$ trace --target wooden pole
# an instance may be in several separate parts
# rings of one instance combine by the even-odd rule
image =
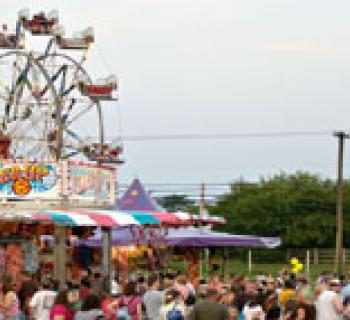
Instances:
[[[199,248],[200,252],[199,251],[200,258],[199,271],[200,275],[200,279],[203,279],[203,252],[202,248]]]
[[[345,141],[350,136],[344,133],[346,132],[335,132],[334,136],[338,138],[338,166],[337,189],[337,197],[336,220],[336,250],[335,269],[339,276],[343,273],[343,266],[344,268],[343,259],[343,198],[344,197],[343,192],[344,187],[343,174],[344,143]]]
[[[102,255],[103,255],[102,259],[103,265],[103,275],[105,279],[109,279],[108,283],[108,287],[110,288],[111,282],[111,245],[112,229],[109,227],[104,227],[102,228],[103,246],[103,250]]]
[[[62,226],[55,226],[54,232],[55,238],[54,256],[55,258],[54,272],[55,278],[59,283],[59,286],[60,290],[64,289],[66,286],[66,231],[66,227]]]
[[[205,209],[205,184],[203,183],[201,183],[200,188],[200,192],[199,211],[200,217],[203,218],[207,215],[207,213]],[[205,275],[208,276],[210,272],[209,261],[209,250],[208,248],[204,248],[204,263],[206,272]],[[203,227],[201,228],[206,228],[204,227]]]
[[[200,215],[202,218],[206,215],[205,208],[205,184],[203,183],[201,183],[200,190],[200,194],[199,211]]]

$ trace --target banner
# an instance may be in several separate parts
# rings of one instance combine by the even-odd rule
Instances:
[[[69,163],[69,192],[70,196],[74,199],[82,199],[111,200],[111,193],[115,187],[114,185],[115,181],[114,177],[115,173],[114,169],[111,169],[103,167],[94,166],[86,164],[79,164]]]
[[[58,165],[53,163],[24,163],[16,162],[12,163],[6,162],[2,162],[0,165],[0,198],[17,199],[40,199],[38,198],[54,199],[59,197],[59,183],[58,172],[60,171]]]

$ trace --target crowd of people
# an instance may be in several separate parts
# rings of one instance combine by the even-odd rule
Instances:
[[[6,275],[0,283],[0,319],[9,320],[31,319],[40,320],[93,320],[97,319],[114,320],[252,320],[350,320],[350,283],[325,272],[313,283],[304,277],[299,277],[285,270],[276,277],[262,274],[252,278],[232,274],[226,281],[216,274],[198,282],[194,285],[186,274],[175,272],[145,274],[141,273],[123,273],[111,281],[87,271],[79,283],[67,283],[67,288],[59,291],[57,283],[49,278],[40,281],[23,273],[19,282]]]

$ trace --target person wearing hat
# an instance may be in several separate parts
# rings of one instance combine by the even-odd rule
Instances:
[[[328,283],[327,289],[322,292],[319,296],[316,302],[316,306],[317,318],[319,320],[343,320],[343,314],[344,308],[342,299],[340,295],[341,287],[341,283],[339,279],[331,279]]]

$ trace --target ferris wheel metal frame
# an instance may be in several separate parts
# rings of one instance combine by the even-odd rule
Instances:
[[[0,134],[4,136],[9,135],[9,139],[20,140],[24,143],[29,142],[30,137],[11,136],[11,132],[7,131],[8,126],[14,126],[11,122],[16,121],[20,124],[23,119],[19,119],[16,113],[10,117],[12,104],[18,109],[17,93],[22,96],[26,86],[29,94],[39,110],[44,97],[47,93],[50,101],[48,103],[50,111],[52,135],[45,134],[37,140],[42,144],[47,144],[48,151],[47,156],[58,160],[62,158],[69,158],[78,154],[83,155],[90,160],[102,163],[112,163],[119,164],[123,162],[118,158],[122,150],[121,146],[110,146],[104,142],[105,136],[101,100],[113,100],[111,94],[117,87],[117,82],[102,84],[95,84],[83,64],[86,60],[86,51],[83,55],[80,61],[72,56],[63,52],[58,40],[62,43],[62,37],[58,38],[53,34],[49,34],[44,27],[43,35],[50,37],[45,51],[40,53],[26,50],[24,45],[13,49],[13,42],[9,47],[9,51],[0,54],[0,64],[7,58],[14,59],[13,65],[12,86],[5,89],[5,96],[0,94],[0,103],[5,101],[3,123]],[[90,145],[73,131],[69,131],[68,127],[79,118],[92,109],[97,113],[98,128],[97,133],[98,138],[96,142]],[[85,108],[81,110],[71,119],[67,120],[74,108],[77,99],[72,97],[68,110],[64,110],[68,95],[73,91],[77,94],[80,89],[80,95],[85,97]],[[27,78],[33,68],[33,73],[39,72],[44,85],[39,92],[33,92],[32,84]],[[65,82],[70,68],[74,69],[74,74],[69,88],[65,88],[64,95],[62,87]],[[61,59],[57,69],[48,70],[47,60],[54,60]],[[66,145],[66,136],[78,140],[78,144]],[[56,87],[56,80],[62,76],[60,93]],[[7,150],[6,157],[24,157],[24,155],[11,154]],[[39,111],[39,118],[35,121],[29,120],[29,126],[36,127],[35,122],[41,120]],[[63,153],[66,147],[75,150],[69,154]],[[0,156],[4,158],[3,147],[0,140]],[[20,59],[24,60],[21,65],[16,62]],[[0,32],[0,39],[7,37]],[[53,45],[57,45],[55,50],[51,50]],[[25,115],[30,118],[31,113]],[[68,39],[71,43],[74,39]]]

